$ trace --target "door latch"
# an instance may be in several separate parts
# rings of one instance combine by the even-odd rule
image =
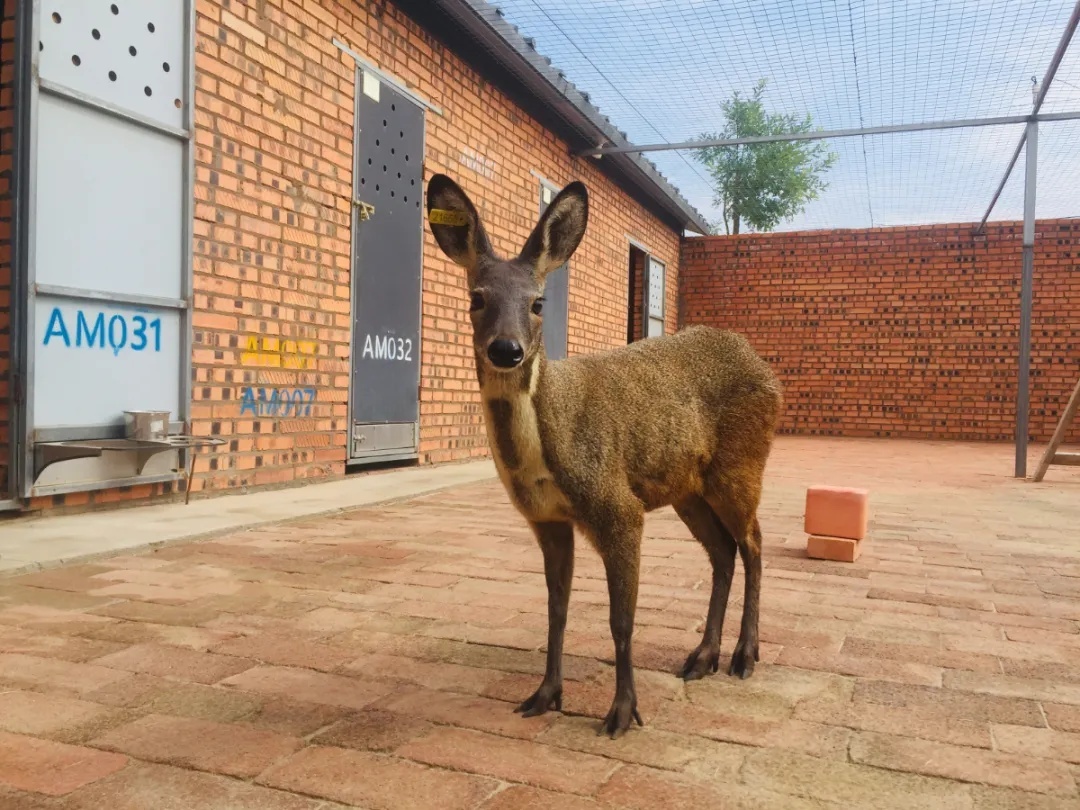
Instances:
[[[375,206],[366,202],[359,200],[353,200],[353,206],[359,209],[359,217],[361,221],[367,221],[375,212]]]

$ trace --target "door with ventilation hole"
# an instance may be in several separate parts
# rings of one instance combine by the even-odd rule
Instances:
[[[357,74],[357,87],[353,223],[352,301],[353,305],[350,460],[354,464],[416,458],[419,445],[419,405],[423,200],[424,109],[385,80],[360,68]]]

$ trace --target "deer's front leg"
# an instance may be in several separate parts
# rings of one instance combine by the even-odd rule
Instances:
[[[561,711],[562,705],[562,662],[564,637],[573,572],[574,558],[574,543],[573,526],[569,523],[531,523],[543,553],[548,594],[549,623],[546,668],[542,683],[534,694],[517,707],[516,711],[523,712],[523,716],[528,717],[542,714],[552,707]]]
[[[635,521],[627,521],[623,526],[607,528],[596,534],[596,545],[605,565],[610,601],[610,625],[615,648],[616,686],[613,703],[598,733],[606,733],[613,739],[617,739],[631,726],[631,720],[643,725],[637,706],[632,659],[632,639],[638,587],[640,560],[640,548],[643,520],[640,515]]]

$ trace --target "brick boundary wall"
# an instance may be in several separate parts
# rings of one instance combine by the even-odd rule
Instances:
[[[974,237],[972,224],[692,238],[683,242],[680,303],[685,324],[705,323],[743,332],[776,369],[785,384],[787,404],[780,431],[787,434],[963,440],[1012,440],[1014,435],[1021,262],[1021,224],[1013,222],[989,224],[983,237]],[[1080,372],[1080,219],[1037,222],[1035,264],[1030,435],[1037,441],[1048,440]],[[1080,440],[1080,429],[1072,429],[1070,440]]]
[[[496,251],[517,253],[537,219],[540,185],[534,171],[560,186],[581,178],[591,191],[588,233],[570,263],[568,352],[571,356],[627,343],[629,236],[649,246],[667,266],[667,329],[677,329],[679,231],[652,215],[600,171],[594,160],[570,158],[568,146],[390,2],[321,0],[203,0],[196,8],[193,432],[227,439],[225,447],[199,455],[193,491],[288,485],[304,479],[338,477],[345,473],[350,369],[350,248],[355,62],[331,44],[334,36],[442,108],[445,116],[427,114],[424,179],[444,171],[459,181],[476,201]],[[464,461],[488,454],[473,363],[464,272],[444,258],[425,225],[423,252],[420,463]],[[248,386],[316,388],[316,401],[310,417],[273,419],[241,414],[241,390]],[[313,369],[258,369],[241,362],[247,340],[251,336],[318,343]],[[170,494],[173,485],[154,485],[35,499],[30,508],[78,506]]]
[[[7,496],[10,455],[10,432],[12,416],[9,405],[11,393],[11,355],[12,349],[11,316],[12,264],[11,241],[13,223],[12,176],[14,148],[14,118],[15,16],[16,0],[3,0],[2,20],[0,24],[0,501]]]

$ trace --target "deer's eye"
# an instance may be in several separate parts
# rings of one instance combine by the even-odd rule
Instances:
[[[537,315],[541,314],[543,306],[544,298],[537,298],[532,305],[532,312]]]
[[[476,311],[482,309],[485,303],[482,295],[475,292],[471,294],[470,301],[470,311]]]

